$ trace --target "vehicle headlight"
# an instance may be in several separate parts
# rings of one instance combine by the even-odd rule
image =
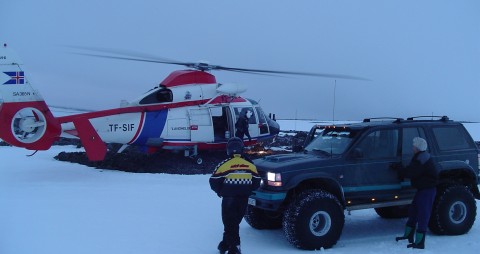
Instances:
[[[281,178],[281,174],[279,173],[267,172],[267,183],[268,185],[277,187],[282,186]]]

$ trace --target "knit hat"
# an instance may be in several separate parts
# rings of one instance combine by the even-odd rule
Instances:
[[[236,137],[233,137],[229,139],[227,145],[227,153],[228,155],[239,154],[243,154],[243,150],[244,146],[243,142],[240,138]]]
[[[415,137],[413,140],[413,146],[417,148],[420,151],[426,151],[427,147],[427,143],[425,139],[419,137]]]

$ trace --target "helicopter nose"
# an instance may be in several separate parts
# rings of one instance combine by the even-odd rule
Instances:
[[[276,135],[280,132],[280,128],[279,124],[275,121],[272,120],[268,118],[268,122],[270,134],[275,135]]]

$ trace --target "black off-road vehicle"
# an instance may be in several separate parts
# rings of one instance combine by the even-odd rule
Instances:
[[[421,137],[428,141],[428,150],[438,168],[439,182],[429,227],[432,232],[437,234],[456,235],[467,233],[473,225],[476,215],[476,199],[480,199],[478,187],[479,177],[479,150],[469,134],[461,123],[450,120],[444,116],[430,120],[420,117],[388,119],[366,119],[360,123],[325,126],[314,126],[308,135],[303,152],[291,154],[270,156],[254,161],[262,177],[262,186],[249,199],[249,204],[245,218],[253,228],[262,229],[283,228],[286,237],[295,246],[302,249],[316,249],[332,247],[340,237],[344,224],[344,211],[374,208],[378,215],[385,218],[407,217],[408,209],[416,190],[411,187],[409,179],[400,179],[397,168],[408,165],[413,155],[412,143],[413,137]]]

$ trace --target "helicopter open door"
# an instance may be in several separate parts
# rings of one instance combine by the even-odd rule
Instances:
[[[190,127],[191,133],[191,142],[213,142],[214,140],[213,124],[212,120],[212,116],[209,108],[201,108],[197,109],[190,109],[189,112]]]
[[[250,111],[253,113],[249,119],[248,118],[249,128],[249,133],[252,138],[258,137],[260,133],[257,116],[254,112],[253,107],[249,106],[243,106],[241,107],[233,107],[233,111],[235,115],[235,122],[237,122],[239,118],[242,113],[242,111],[244,115],[246,111]],[[246,138],[245,136],[244,139]]]
[[[234,136],[234,132],[235,130],[233,126],[233,122],[231,114],[230,106],[223,106],[221,107],[213,107],[209,109],[212,115],[213,126],[214,132],[214,138],[215,142],[227,142],[229,138]]]

